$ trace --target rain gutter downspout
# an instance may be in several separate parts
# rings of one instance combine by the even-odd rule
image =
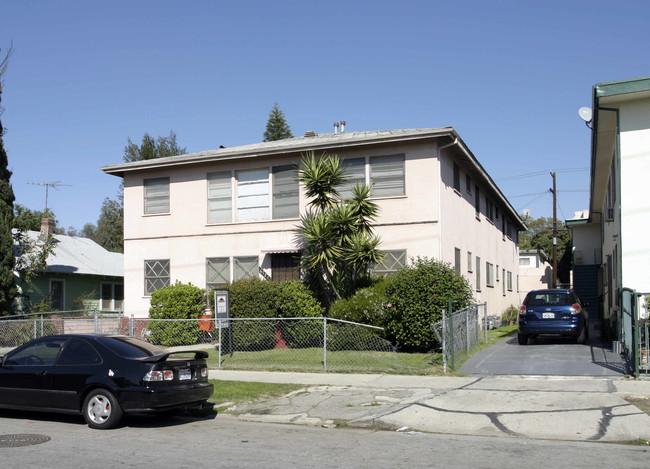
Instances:
[[[441,182],[438,186],[438,230],[440,239],[438,244],[439,250],[438,259],[443,259],[442,250],[442,232],[440,220],[442,212],[441,193],[442,186]],[[437,153],[439,169],[439,176],[442,173],[441,168],[442,168],[441,161],[441,150],[454,146],[458,144],[458,138],[455,136],[453,141],[445,145],[437,147]],[[442,177],[440,177],[439,183],[442,181]]]

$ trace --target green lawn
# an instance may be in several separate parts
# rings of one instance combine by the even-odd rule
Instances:
[[[441,353],[408,353],[357,351],[337,351],[327,353],[327,371],[349,373],[384,373],[399,374],[444,375]],[[231,354],[221,354],[221,369],[230,369],[267,371],[324,372],[324,359],[323,348],[295,348],[293,349],[273,349],[254,352],[236,351]],[[472,354],[486,348],[516,331],[515,325],[488,331],[488,342],[482,342],[472,350],[470,355],[464,354],[455,357],[455,367],[457,371]],[[209,353],[208,364],[210,368],[219,368],[219,356],[217,350],[211,349]],[[453,373],[448,365],[448,374]]]

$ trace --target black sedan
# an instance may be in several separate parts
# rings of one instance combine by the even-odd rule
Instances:
[[[213,385],[208,382],[207,353],[202,351],[184,352],[170,352],[138,339],[117,335],[71,334],[42,337],[29,342],[0,358],[0,408],[82,414],[91,428],[104,429],[116,426],[124,413],[161,412],[182,408],[203,406],[212,395]]]

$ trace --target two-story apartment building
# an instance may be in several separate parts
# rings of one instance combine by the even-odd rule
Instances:
[[[650,202],[644,192],[650,177],[650,76],[595,84],[592,90],[591,147],[591,179],[588,217],[577,217],[567,222],[574,234],[574,283],[597,282],[599,316],[603,334],[622,341],[627,327],[627,341],[632,335],[629,310],[625,315],[622,307],[624,290],[633,290],[641,294],[650,293],[650,245],[647,240],[650,227]]]
[[[387,274],[395,271],[417,256],[439,259],[450,263],[472,283],[477,301],[487,301],[491,314],[499,314],[511,304],[518,304],[518,231],[526,229],[522,220],[454,129],[448,127],[364,132],[307,133],[302,137],[102,167],[104,172],[124,178],[125,313],[147,316],[151,292],[161,287],[179,281],[209,288],[251,276],[274,279],[296,278],[299,251],[296,228],[308,202],[296,178],[296,167],[305,152],[337,154],[343,160],[351,181],[339,190],[344,197],[358,180],[371,185],[373,198],[381,210],[375,228],[386,256],[375,272]]]

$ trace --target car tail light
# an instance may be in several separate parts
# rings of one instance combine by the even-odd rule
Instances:
[[[571,307],[571,314],[574,315],[580,314],[581,310],[581,306],[578,304],[573,304]]]
[[[522,305],[519,310],[519,315],[521,316],[525,315],[526,311],[526,309],[527,309],[525,305]]]
[[[208,375],[207,367],[202,367],[200,371],[200,374],[202,378],[206,378]]]
[[[164,379],[165,381],[169,381],[174,379],[174,375],[172,370],[165,370],[164,372],[163,370]]]
[[[158,370],[153,370],[146,373],[146,374],[142,380],[146,382],[163,381],[163,372]]]

